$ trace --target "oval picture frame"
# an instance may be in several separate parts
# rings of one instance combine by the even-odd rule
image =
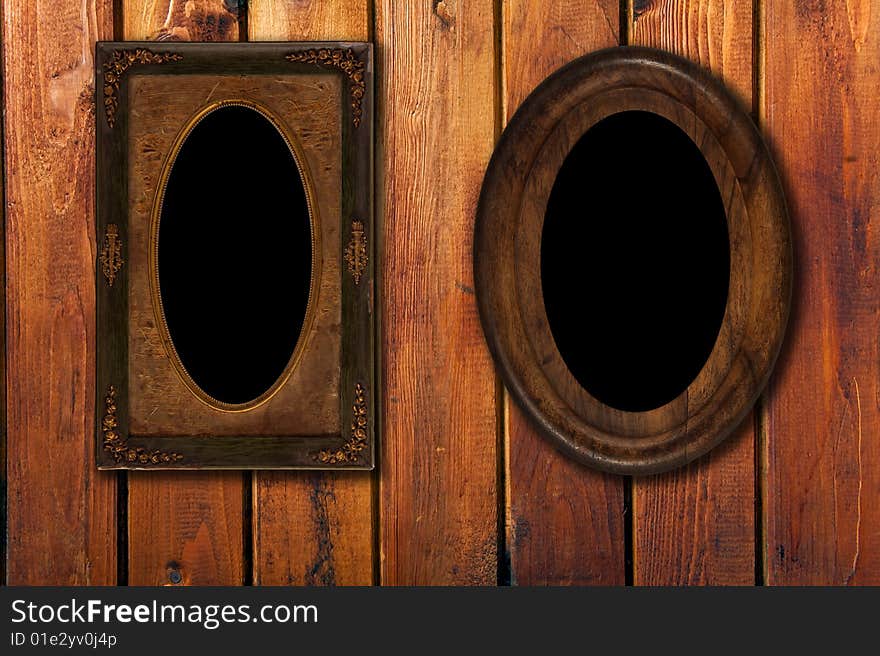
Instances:
[[[320,289],[321,273],[320,221],[312,176],[302,146],[280,118],[261,103],[242,98],[228,98],[208,103],[199,109],[195,114],[179,131],[162,166],[150,215],[149,248],[149,281],[155,324],[167,355],[179,378],[195,397],[209,407],[224,412],[246,412],[267,402],[285,384],[301,358],[313,326]],[[309,291],[303,323],[291,354],[280,375],[266,390],[251,400],[240,403],[227,403],[211,396],[190,375],[171,336],[160,289],[159,258],[159,230],[168,182],[181,150],[190,136],[203,120],[218,111],[230,107],[247,109],[260,116],[276,130],[288,150],[298,172],[304,191],[310,228],[311,254]]]
[[[589,466],[619,474],[642,475],[671,470],[701,456],[721,442],[745,419],[767,382],[781,347],[791,305],[792,271],[792,241],[783,190],[768,149],[750,117],[720,81],[687,60],[648,48],[623,47],[593,53],[574,61],[552,74],[524,101],[501,136],[486,173],[478,205],[474,239],[474,273],[479,312],[489,349],[509,393],[546,438],[569,456]],[[730,245],[730,276],[726,310],[716,343],[698,375],[679,396],[659,408],[638,412],[620,410],[600,402],[577,383],[556,347],[542,299],[540,260],[541,237],[547,200],[561,165],[578,140],[601,119],[625,111],[649,111],[669,119],[692,139],[709,165],[724,201]]]

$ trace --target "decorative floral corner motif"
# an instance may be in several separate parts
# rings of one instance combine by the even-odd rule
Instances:
[[[368,263],[367,242],[364,229],[364,224],[358,220],[354,220],[352,226],[351,237],[344,254],[344,258],[347,264],[348,270],[352,275],[356,285],[359,285],[363,273]]]
[[[104,415],[102,419],[101,429],[104,437],[104,449],[110,453],[116,463],[134,465],[167,464],[183,460],[183,456],[177,452],[149,451],[140,447],[129,447],[125,438],[123,438],[118,429],[118,424],[116,398],[117,394],[115,387],[111,385],[108,389],[105,399]]]
[[[365,397],[365,389],[361,383],[356,384],[351,427],[351,434],[348,440],[340,447],[334,450],[322,450],[314,454],[312,458],[325,464],[342,464],[357,463],[363,450],[368,447],[367,430],[367,405]]]
[[[312,64],[335,67],[340,70],[348,77],[350,84],[352,119],[355,127],[359,127],[362,116],[362,102],[366,92],[366,88],[364,72],[365,66],[364,62],[359,59],[351,48],[319,48],[288,54],[285,58],[291,62]]]
[[[131,50],[115,50],[112,54],[111,59],[103,65],[104,73],[104,105],[108,124],[111,128],[115,125],[118,106],[118,93],[122,79],[131,67],[138,64],[158,64],[182,60],[182,55],[175,53],[155,53],[143,47]]]
[[[99,256],[102,272],[110,287],[114,284],[116,276],[124,264],[124,260],[122,257],[122,242],[119,236],[118,225],[111,223],[106,226],[105,234]]]

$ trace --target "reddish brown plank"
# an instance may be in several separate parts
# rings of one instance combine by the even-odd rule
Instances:
[[[131,472],[128,477],[129,561],[128,577],[130,585],[161,585],[172,583],[203,585],[238,585],[244,581],[243,480],[240,472]],[[238,17],[229,11],[223,0],[123,0],[124,39],[222,40],[238,41]]]
[[[254,583],[261,585],[371,585],[373,581],[373,563],[374,535],[371,508],[371,479],[369,473],[353,472],[264,472],[255,475],[254,500]]]
[[[880,584],[880,505],[874,502],[880,494],[880,347],[877,334],[880,323],[880,159],[880,105],[876,89],[880,88],[880,36],[876,3],[869,0],[828,3],[781,0],[763,3],[764,61],[762,116],[787,192],[794,231],[796,260],[794,309],[787,342],[768,396],[763,457],[765,470],[764,523],[766,581],[771,584]]]
[[[11,0],[4,3],[2,28],[5,128],[7,333],[8,539],[7,582],[12,585],[104,585],[116,582],[116,476],[96,471],[94,453],[95,238],[94,233],[94,113],[93,62],[94,42],[112,35],[112,2],[90,0],[75,4]]]
[[[265,585],[371,585],[374,579],[373,567],[375,542],[372,511],[372,492],[375,475],[369,472],[256,472],[254,476],[253,512],[254,556],[254,583]],[[369,40],[369,3],[365,0],[308,0],[304,2],[257,2],[250,5],[248,19],[249,41]]]
[[[172,582],[187,585],[239,585],[243,582],[242,475],[238,472],[129,472],[129,585],[167,585]]]
[[[495,584],[497,579],[496,413],[494,372],[479,324],[473,288],[471,252],[474,215],[480,185],[495,139],[495,52],[492,3],[438,2],[410,3],[384,0],[376,3],[380,120],[377,150],[380,179],[378,190],[384,242],[382,267],[383,381],[380,492],[381,581],[385,584]]]
[[[755,447],[754,418],[751,414],[734,435],[724,444],[701,459],[683,468],[663,475],[633,479],[633,578],[636,585],[747,585],[755,582]],[[753,7],[751,2],[738,0],[635,0],[629,42],[666,50],[695,61],[722,78],[737,95],[747,109],[751,108],[753,72]]]
[[[524,585],[568,584],[623,584],[625,579],[624,553],[623,478],[590,470],[566,458],[541,437],[513,402],[506,402],[506,486],[507,506],[506,529],[512,583]],[[611,0],[538,2],[534,0],[512,0],[502,4],[503,89],[504,119],[509,119],[523,100],[548,75],[575,57],[618,44],[619,3]]]
[[[4,184],[4,158],[0,155],[0,308],[0,344],[4,345],[0,349],[0,408],[4,409],[0,417],[0,460],[3,464],[0,470],[0,502],[2,506],[0,524],[0,532],[8,536],[7,528],[8,524],[8,491],[6,462],[7,464],[7,423],[6,388],[7,384],[6,349],[6,263],[5,255],[6,247],[5,235],[6,231]],[[7,569],[7,539],[0,541],[0,585],[6,585]],[[0,144],[4,144],[2,120],[0,120]],[[0,87],[0,106],[3,106],[3,91]]]

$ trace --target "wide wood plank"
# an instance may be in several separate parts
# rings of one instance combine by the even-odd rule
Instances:
[[[130,585],[164,585],[170,583],[202,585],[237,585],[244,581],[243,475],[238,472],[131,472],[128,476],[128,576]],[[124,39],[149,39],[238,41],[238,17],[226,7],[231,4],[222,0],[123,0]]]
[[[880,13],[872,0],[826,3],[781,0],[763,3],[764,69],[761,113],[787,192],[794,230],[796,259],[794,311],[787,340],[768,398],[763,457],[765,472],[764,523],[766,581],[771,584],[880,584],[880,481],[880,342],[877,335],[880,324],[880,130],[880,101]]]
[[[638,478],[633,480],[633,580],[636,585],[747,585],[755,582],[755,444],[754,415],[749,415],[740,428],[720,447],[682,469],[657,476]],[[737,95],[748,112],[752,107],[753,55],[753,7],[751,2],[739,0],[635,0],[632,21],[630,43],[663,49],[695,61],[719,76]]]
[[[60,4],[46,1],[10,0],[4,3],[2,32],[5,129],[6,306],[7,328],[8,543],[7,582],[11,585],[104,585],[116,583],[116,475],[96,471],[94,450],[95,358],[94,111],[94,41],[112,36],[112,1],[98,0]]]
[[[471,247],[475,209],[482,177],[493,148],[496,130],[495,49],[492,2],[405,2],[380,0],[375,8],[380,117],[377,144],[380,218],[383,223],[384,254],[381,276],[383,383],[380,492],[381,580],[382,584],[495,584],[497,579],[497,430],[494,371],[481,331],[474,297]]]
[[[566,458],[541,437],[512,401],[506,403],[506,536],[512,583],[523,585],[617,585],[625,582],[623,478],[591,470]],[[538,2],[533,0],[512,0],[502,5],[502,26],[504,93],[504,121],[508,120],[531,91],[548,75],[572,59],[598,49],[618,45],[619,3],[611,0]]]
[[[253,511],[253,581],[261,585],[371,585],[374,581],[374,560],[375,538],[373,526],[372,503],[375,474],[368,472],[256,472],[254,476]],[[248,40],[259,41],[370,40],[369,2],[365,0],[340,0],[274,1],[263,0],[250,3],[248,17]]]

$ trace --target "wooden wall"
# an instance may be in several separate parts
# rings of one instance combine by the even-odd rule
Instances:
[[[880,484],[880,102],[880,1],[830,2],[791,0],[165,0],[2,0],[3,200],[5,235],[5,403],[6,505],[5,581],[11,584],[551,584],[880,584]],[[376,208],[381,227],[381,463],[374,473],[98,473],[93,463],[95,298],[93,42],[112,38],[200,40],[372,40],[377,47]],[[788,195],[797,249],[794,309],[786,345],[767,393],[733,439],[697,463],[669,474],[636,480],[597,473],[567,461],[546,444],[505,396],[485,347],[475,307],[470,248],[476,198],[496,138],[521,101],[550,72],[578,55],[622,44],[650,45],[690,57],[723,78],[752,112],[773,151]],[[633,153],[633,187],[643,174]]]

